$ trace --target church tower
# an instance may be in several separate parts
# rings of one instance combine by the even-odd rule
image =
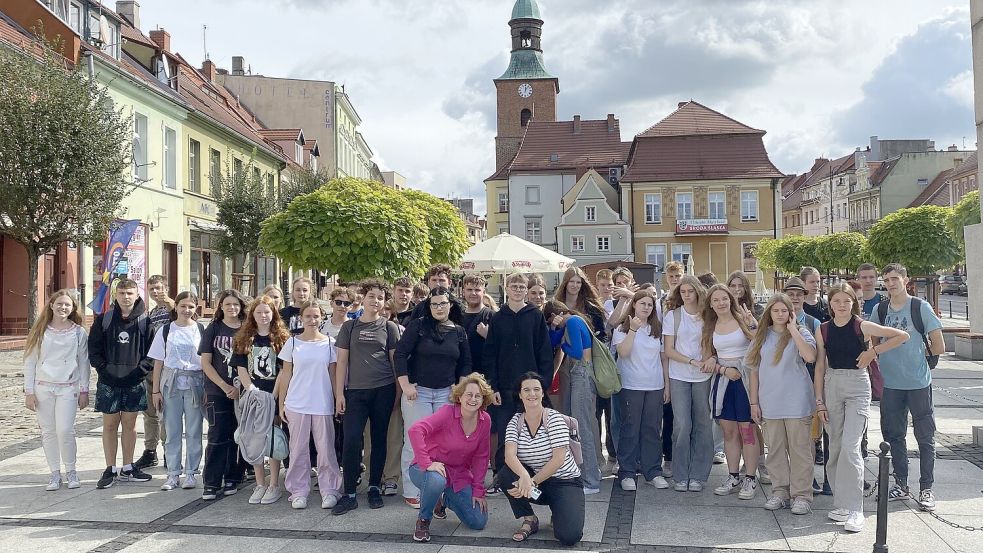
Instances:
[[[512,41],[511,60],[508,68],[502,76],[494,80],[497,94],[496,172],[511,161],[517,152],[528,121],[533,118],[539,121],[556,121],[556,96],[559,92],[558,79],[547,72],[544,65],[541,43],[543,21],[536,0],[516,0],[509,23]]]

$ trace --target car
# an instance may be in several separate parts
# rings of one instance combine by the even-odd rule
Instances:
[[[944,295],[961,295],[966,293],[966,289],[967,287],[963,277],[958,275],[943,275],[938,279],[941,287],[940,293]]]
[[[885,285],[882,277],[878,276],[877,278],[875,290],[880,291],[886,291],[886,287]]]

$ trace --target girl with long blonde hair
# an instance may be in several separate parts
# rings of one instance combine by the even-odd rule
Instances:
[[[76,469],[77,446],[74,425],[77,411],[89,405],[90,366],[88,360],[87,334],[83,327],[77,303],[69,290],[63,289],[54,292],[28,334],[24,356],[24,382],[25,406],[36,413],[41,432],[42,446],[50,471],[50,479],[45,489],[50,492],[60,489],[63,480],[60,468],[63,461],[66,469],[65,480],[69,489],[78,489],[81,485]]]

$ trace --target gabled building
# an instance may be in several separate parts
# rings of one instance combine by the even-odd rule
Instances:
[[[594,169],[589,169],[561,199],[564,212],[556,229],[559,252],[576,260],[576,264],[580,266],[609,261],[634,261],[629,224],[620,218],[618,192],[608,182],[606,177]]]
[[[802,213],[800,207],[802,197],[803,185],[809,176],[809,172],[798,175],[790,175],[785,178],[782,187],[782,233],[784,236],[791,235],[798,235],[802,234]]]
[[[802,225],[802,234],[806,236],[815,236],[849,230],[848,201],[850,187],[854,185],[856,180],[856,166],[855,157],[864,153],[858,151],[832,160],[817,158],[803,186],[801,207]]]

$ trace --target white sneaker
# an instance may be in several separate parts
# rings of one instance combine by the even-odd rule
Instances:
[[[291,507],[295,509],[306,509],[308,501],[306,497],[298,497],[291,501]]]
[[[768,499],[764,505],[764,509],[771,511],[780,510],[786,508],[788,505],[788,501],[781,497],[776,495],[773,495]]]
[[[160,489],[163,491],[169,491],[173,490],[179,486],[179,479],[178,475],[169,475],[161,486]]]
[[[323,509],[329,509],[334,507],[338,502],[338,497],[331,495],[322,498],[321,507]]]
[[[713,457],[713,464],[724,464],[726,461],[726,456],[724,452],[716,452]]]
[[[282,488],[278,486],[276,487],[269,487],[259,503],[266,505],[275,503],[281,498],[282,492]]]
[[[620,482],[621,489],[625,491],[636,491],[637,487],[634,478],[623,478]]]
[[[249,504],[260,504],[267,491],[268,487],[266,486],[257,485],[255,488],[248,501]]]
[[[740,490],[742,486],[740,479],[729,474],[718,487],[714,489],[714,494],[722,496],[734,493]]]
[[[68,489],[77,489],[81,487],[81,483],[76,471],[72,470],[67,472],[67,485]]]
[[[197,484],[197,479],[195,474],[190,474],[185,477],[184,481],[181,487],[184,489],[192,489],[196,488]]]
[[[831,511],[826,516],[831,520],[838,522],[846,522],[850,516],[851,512],[846,509],[839,508]]]
[[[646,481],[646,483],[658,489],[666,489],[670,486],[665,477],[660,475],[661,476],[656,476],[651,479]]]
[[[864,529],[865,518],[862,512],[852,511],[844,525],[844,529],[849,532],[860,532]]]
[[[792,514],[799,515],[806,515],[811,513],[811,506],[810,502],[805,499],[800,497],[795,499],[792,504],[791,510]]]
[[[52,472],[50,476],[49,482],[44,490],[48,491],[56,491],[60,489],[62,481],[61,473],[60,472]]]
[[[693,492],[702,492],[704,488],[703,482],[699,480],[689,480],[688,487],[688,491]]]
[[[680,492],[686,492],[688,489],[688,481],[682,480],[684,481],[678,481],[676,482],[674,487],[675,491]]]
[[[745,477],[741,484],[741,488],[738,494],[740,500],[749,500],[753,499],[756,493],[757,485],[757,481],[751,478]]]

